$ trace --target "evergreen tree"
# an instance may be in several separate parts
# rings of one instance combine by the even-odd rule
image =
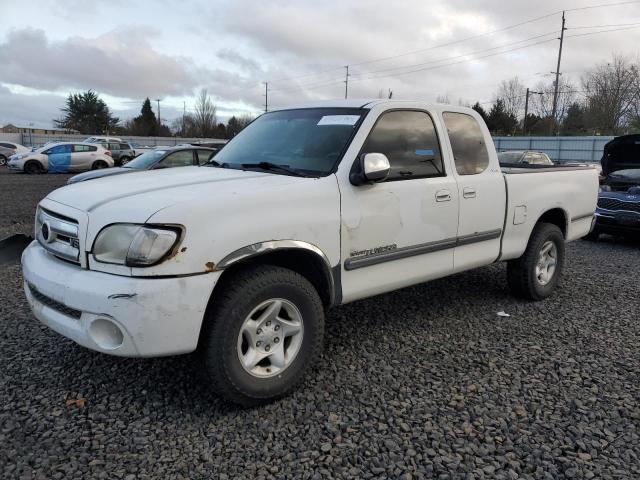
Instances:
[[[58,127],[70,130],[76,130],[83,134],[104,134],[113,131],[117,126],[119,119],[113,116],[105,102],[92,90],[88,90],[87,92],[75,94],[69,94],[65,103],[65,107],[61,109],[64,114],[64,118],[54,121]]]
[[[514,114],[507,113],[503,99],[498,99],[492,107],[487,118],[487,122],[491,131],[501,134],[512,134],[517,127],[518,123],[517,119]]]

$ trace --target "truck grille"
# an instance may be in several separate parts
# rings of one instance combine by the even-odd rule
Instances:
[[[41,303],[65,315],[76,319],[80,319],[82,312],[67,306],[43,294],[37,290],[35,286],[29,283],[28,286],[31,293],[33,297]]]
[[[39,207],[36,216],[36,237],[39,243],[48,251],[59,258],[79,264],[79,255],[78,222],[73,219]]]
[[[633,212],[640,213],[640,202],[636,201],[625,201],[613,198],[602,197],[598,199],[598,207],[604,209],[614,211],[629,211]]]

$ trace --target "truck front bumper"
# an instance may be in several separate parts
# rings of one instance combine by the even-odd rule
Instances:
[[[35,317],[53,330],[87,348],[113,355],[133,357],[152,357],[187,353],[195,350],[207,304],[220,272],[173,278],[139,278],[120,276],[87,270],[58,259],[47,252],[34,240],[23,252],[22,261],[25,294]]]

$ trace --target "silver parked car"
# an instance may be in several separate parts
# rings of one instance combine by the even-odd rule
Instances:
[[[7,165],[10,169],[22,171],[26,173],[61,173],[78,172],[113,167],[114,163],[113,159],[105,148],[98,144],[63,142],[42,147],[31,152],[19,153],[11,156]]]
[[[4,141],[0,141],[0,166],[6,165],[9,158],[13,155],[17,153],[28,152],[30,149],[22,145],[12,142]]]
[[[535,165],[542,165],[553,166],[554,162],[549,157],[546,153],[535,151],[517,151],[506,151],[497,153],[500,165],[505,166],[505,165],[512,166],[516,164]]]

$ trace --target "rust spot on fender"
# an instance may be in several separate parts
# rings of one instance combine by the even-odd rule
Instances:
[[[215,267],[215,263],[213,262],[207,262],[205,265],[205,270],[206,272],[210,272],[214,271]]]

